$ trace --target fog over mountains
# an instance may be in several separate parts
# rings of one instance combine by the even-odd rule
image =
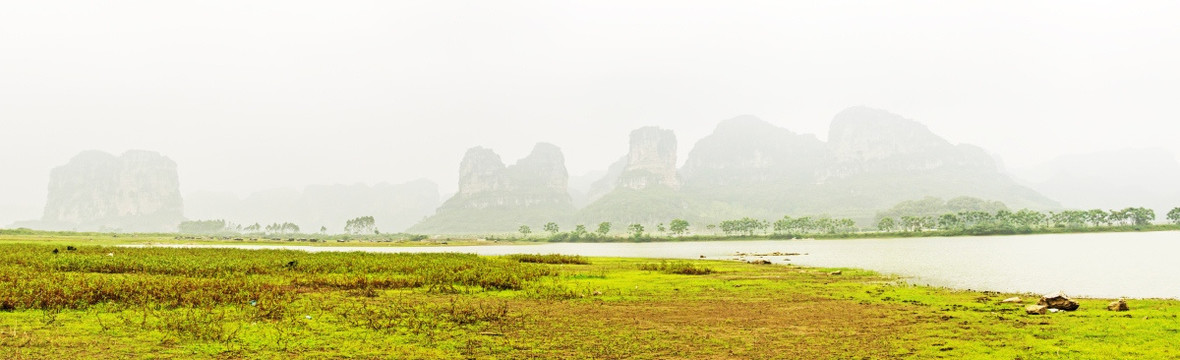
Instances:
[[[564,165],[556,155],[538,175],[549,180],[546,187],[513,190],[502,183],[500,159],[487,149],[473,148],[464,159],[460,172],[460,191],[437,214],[410,231],[443,232],[513,231],[519,225],[537,226],[551,220],[560,224],[609,222],[653,224],[681,217],[696,222],[713,222],[734,217],[749,216],[775,218],[785,215],[810,215],[829,214],[856,218],[866,223],[879,211],[901,201],[931,196],[946,197],[969,196],[1000,201],[1017,208],[1054,209],[1061,205],[1001,173],[994,160],[982,149],[969,145],[953,145],[918,123],[886,111],[854,106],[834,116],[827,142],[775,126],[752,116],[742,116],[720,122],[714,132],[696,143],[682,167],[677,168],[677,140],[672,130],[649,127],[632,131],[628,153],[604,171],[604,175],[587,188],[570,190],[575,194],[583,194],[587,205],[576,211],[557,190],[565,186]],[[548,189],[545,202],[533,200],[541,188]]]
[[[67,164],[54,168],[50,175],[49,194],[41,219],[15,223],[12,227],[26,227],[55,230],[97,230],[149,232],[174,230],[176,226],[183,218],[183,202],[180,194],[176,162],[155,152],[134,150],[118,156],[99,151],[86,151],[72,158]]]
[[[1093,208],[1108,209],[1119,209],[1132,206],[1142,206],[1154,209],[1159,217],[1180,204],[1180,165],[1174,154],[1160,148],[1130,148],[1118,150],[1061,156],[1042,165],[1031,168],[1015,169],[1013,173],[1027,181],[1029,186],[1047,196],[1058,200],[1066,207],[1089,209]]]
[[[300,190],[278,189],[256,192],[241,198],[231,193],[198,190],[181,199],[176,164],[162,155],[147,151],[130,151],[118,157],[98,151],[83,152],[52,172],[43,219],[12,224],[41,229],[122,231],[172,231],[182,219],[223,219],[241,225],[294,222],[306,232],[340,232],[346,219],[373,215],[380,231],[446,234],[515,232],[521,224],[538,228],[551,221],[564,227],[608,221],[620,227],[633,223],[651,225],[682,217],[697,226],[745,216],[773,219],[786,215],[827,215],[852,218],[869,228],[876,214],[904,201],[965,196],[1001,203],[1011,209],[1114,208],[1145,206],[1164,211],[1180,204],[1180,163],[1164,149],[1143,149],[1065,156],[1038,167],[1013,171],[1024,179],[1012,178],[985,149],[966,144],[952,144],[920,123],[883,110],[860,106],[846,109],[833,116],[826,140],[780,127],[747,114],[719,122],[712,133],[695,142],[681,166],[675,130],[648,126],[633,130],[619,160],[586,176],[570,178],[562,150],[554,144],[537,143],[529,154],[509,165],[492,149],[477,146],[467,150],[457,168],[459,176],[458,191],[442,202],[437,183],[424,179],[398,184],[312,185]]]

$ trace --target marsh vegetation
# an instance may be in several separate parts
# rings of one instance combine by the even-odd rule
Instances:
[[[1086,358],[1177,356],[1174,340],[1179,303],[1167,300],[1130,300],[1131,312],[1104,311],[1106,300],[1085,298],[1079,311],[1041,316],[1024,315],[1020,304],[999,303],[1014,294],[952,290],[907,285],[869,271],[756,265],[730,261],[596,258],[541,254],[497,257],[456,254],[313,253],[283,250],[141,248],[72,245],[77,239],[59,238],[40,243],[3,243],[0,251],[0,358],[252,357],[461,358],[753,358],[1059,357]]]

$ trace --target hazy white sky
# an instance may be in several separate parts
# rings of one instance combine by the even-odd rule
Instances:
[[[459,159],[469,146],[492,147],[510,164],[541,140],[561,146],[572,174],[603,168],[626,151],[627,132],[645,124],[675,129],[683,155],[720,120],[749,113],[789,129],[825,138],[828,121],[840,110],[853,105],[876,106],[919,121],[950,140],[981,145],[1013,166],[1029,166],[1061,154],[1155,145],[1180,154],[1180,2],[1084,1],[799,1],[469,1],[284,1],[9,1],[0,7],[0,225],[41,216],[49,170],[83,150],[157,150],[180,163],[182,193],[203,190],[238,192],[321,183],[400,182],[426,176],[453,192]]]

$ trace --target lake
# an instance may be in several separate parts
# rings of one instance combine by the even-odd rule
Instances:
[[[194,245],[245,248],[279,248],[311,251],[428,252],[458,252],[492,255],[523,253],[554,253],[589,256],[669,258],[698,259],[702,254],[708,259],[732,259],[735,253],[803,253],[807,255],[764,258],[777,263],[789,263],[805,266],[862,268],[901,276],[911,283],[964,289],[1039,293],[1063,291],[1072,296],[1115,298],[1180,298],[1180,231],[1163,232],[1064,234],[1005,236],[907,238],[838,240],[782,240],[636,243],[547,243],[535,245],[442,246],[438,247],[326,247],[304,246]]]

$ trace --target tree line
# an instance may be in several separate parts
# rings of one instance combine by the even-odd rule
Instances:
[[[934,230],[975,234],[1032,231],[1049,228],[1073,228],[1111,226],[1149,226],[1157,219],[1154,210],[1142,207],[1129,207],[1121,210],[1069,210],[1042,212],[1026,209],[1015,211],[1003,209],[992,212],[975,210],[924,216],[910,215],[880,217],[875,224],[876,231],[884,232],[918,232]],[[794,217],[786,216],[773,222],[767,220],[749,217],[721,221],[715,224],[707,224],[704,229],[716,235],[717,230],[727,236],[783,235],[790,236],[817,234],[844,234],[875,230],[871,227],[859,227],[852,218],[839,218],[823,215]],[[692,235],[690,223],[683,219],[673,219],[666,225],[660,222],[653,230],[637,222],[626,225],[624,237],[610,236],[614,225],[610,222],[600,222],[594,231],[589,231],[585,225],[576,225],[572,231],[562,232],[557,222],[550,222],[541,226],[549,242],[614,241],[624,238],[640,241],[650,240],[655,236],[679,236]],[[1180,225],[1180,206],[1166,213],[1166,218],[1171,224]],[[521,225],[517,231],[528,239],[534,231],[529,225]]]
[[[1126,226],[1150,226],[1157,218],[1154,210],[1142,207],[1129,207],[1119,210],[1104,210],[1100,209],[1082,210],[1071,210],[1042,212],[1026,209],[1017,211],[999,210],[995,212],[973,211],[966,211],[955,213],[947,213],[937,216],[918,216],[882,217],[877,221],[877,230],[885,232],[919,232],[928,230],[958,231],[975,233],[1005,231],[1028,231],[1049,228],[1072,228]],[[1180,206],[1168,212],[1167,218],[1171,223],[1180,225]]]

